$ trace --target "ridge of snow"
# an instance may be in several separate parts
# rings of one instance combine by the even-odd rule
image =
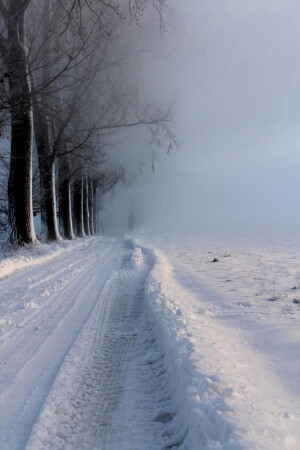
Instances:
[[[66,252],[72,251],[79,246],[85,246],[88,240],[95,238],[87,238],[83,239],[77,239],[73,241],[59,240],[57,243],[45,244],[38,242],[31,246],[26,246],[15,251],[5,254],[3,258],[0,261],[0,280],[8,277],[19,271],[47,262],[56,257]]]

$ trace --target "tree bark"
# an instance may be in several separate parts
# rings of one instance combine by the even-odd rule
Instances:
[[[70,240],[75,238],[74,237],[72,219],[71,196],[71,190],[70,179],[69,166],[68,162],[67,157],[62,157],[58,159],[58,169],[59,191],[59,212],[60,222],[62,226],[63,231],[63,235],[65,238]]]
[[[55,180],[55,165],[49,138],[49,127],[47,119],[44,115],[44,113],[36,104],[34,107],[34,122],[35,138],[37,150],[39,166],[41,193],[41,216],[43,221],[46,226],[47,234],[47,241],[57,241],[60,237],[57,224],[56,207]]]
[[[41,201],[42,219],[47,229],[47,241],[55,241],[59,239],[60,235],[58,229],[56,209],[55,176],[55,164],[52,146],[50,140],[50,130],[48,114],[48,109],[50,101],[46,92],[43,96],[36,101],[33,108],[34,114],[34,124],[35,138],[38,156],[41,188]],[[51,0],[45,0],[44,7],[43,24],[42,22],[44,44],[43,44],[41,61],[42,65],[41,72],[41,77],[44,81],[48,80],[51,75],[51,65],[49,59],[50,46],[49,31],[51,19]]]
[[[74,219],[76,228],[77,236],[79,237],[83,237],[85,236],[83,219],[83,177],[80,177],[74,181],[74,192],[73,196],[74,210]]]
[[[63,180],[60,187],[60,211],[61,209],[60,215],[62,220],[63,232],[65,238],[70,240],[74,239],[72,220],[71,200],[71,196],[70,181],[68,180]]]
[[[88,198],[89,214],[89,225],[90,233],[91,235],[95,235],[94,226],[94,216],[93,212],[94,204],[94,197],[93,184],[93,180],[89,179],[91,180],[88,180],[89,194]]]
[[[9,221],[11,228],[11,234],[10,239],[12,243],[21,245],[33,243],[36,239],[33,223],[32,190],[32,127],[31,104],[31,92],[28,74],[27,54],[24,43],[20,39],[26,39],[23,32],[25,18],[23,13],[17,20],[12,18],[8,28],[8,41],[7,62],[9,77],[9,95],[11,118],[11,154],[8,187],[9,209]]]
[[[98,211],[97,192],[97,181],[93,181],[93,220],[94,234],[97,235],[99,234],[98,217]]]
[[[90,235],[89,218],[89,193],[88,180],[86,174],[83,178],[83,211],[84,229],[85,235],[88,236]]]

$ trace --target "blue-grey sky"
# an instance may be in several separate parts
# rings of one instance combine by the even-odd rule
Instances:
[[[128,187],[123,185],[116,189],[115,196],[105,198],[103,218],[109,229],[117,221],[121,229],[126,223],[127,205],[134,209],[141,225],[156,228],[198,229],[213,224],[221,225],[226,224],[300,222],[300,4],[298,0],[180,0],[174,5],[172,27],[164,38],[157,37],[151,51],[141,59],[137,76],[140,91],[145,98],[165,102],[176,96],[177,120],[179,124],[176,128],[181,148],[170,157],[163,155],[154,176],[139,177]],[[136,141],[138,146],[142,140],[139,133]],[[126,143],[129,152],[133,142]]]

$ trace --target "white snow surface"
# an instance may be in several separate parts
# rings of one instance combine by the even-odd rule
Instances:
[[[205,233],[188,239],[181,236],[152,239],[139,239],[147,246],[155,247],[156,263],[149,279],[147,288],[149,303],[164,350],[168,356],[168,363],[177,375],[182,408],[189,424],[190,449],[227,449],[300,449],[300,298],[299,231],[286,233],[264,232],[232,234]]]
[[[23,250],[19,254],[5,258],[0,264],[0,399],[0,449],[105,449],[109,450],[202,449],[300,449],[300,302],[299,232],[264,233],[203,233],[192,237],[174,236],[160,237],[92,238]]]
[[[1,353],[0,376],[0,449],[24,448],[41,407],[47,396],[59,369],[82,328],[98,301],[108,276],[117,262],[120,252],[120,247],[116,242],[106,239],[88,239],[67,245],[63,244],[49,247],[49,253],[44,247],[40,256],[41,247],[31,253],[31,257],[29,250],[23,251],[19,259],[13,256],[11,266],[8,259],[3,263],[8,267],[15,266],[15,271],[10,269],[12,275],[0,282],[0,345]],[[29,264],[28,268],[24,268],[26,259]],[[29,254],[24,256],[24,252]]]

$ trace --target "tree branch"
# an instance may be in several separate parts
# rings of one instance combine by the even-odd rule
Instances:
[[[8,8],[3,0],[0,0],[0,11],[4,19],[7,24],[10,23],[11,19]]]

